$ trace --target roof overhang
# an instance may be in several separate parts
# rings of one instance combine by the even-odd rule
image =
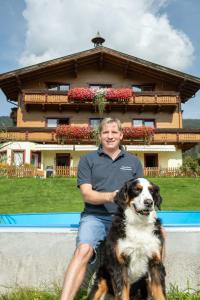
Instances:
[[[75,145],[75,151],[93,151],[97,150],[98,147],[94,145]]]
[[[174,152],[176,151],[176,147],[173,145],[127,145],[126,148],[127,151],[142,152]]]
[[[30,66],[5,73],[0,75],[0,86],[7,98],[12,100],[17,101],[19,92],[23,89],[23,82],[29,80],[34,80],[41,77],[41,72],[43,77],[50,74],[48,72],[68,72],[77,76],[78,70],[84,67],[95,67],[101,69],[109,65],[114,69],[121,70],[127,76],[131,76],[136,73],[144,74],[144,73],[153,78],[162,79],[163,81],[172,82],[180,93],[181,99],[184,102],[193,96],[200,88],[200,78],[166,67],[126,54],[115,50],[104,47],[97,47],[95,48],[77,53]]]
[[[42,144],[36,144],[34,148],[35,151],[73,151],[74,149],[74,145],[60,145],[50,144],[46,144],[40,145]]]

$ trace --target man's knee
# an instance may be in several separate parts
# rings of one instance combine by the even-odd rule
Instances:
[[[87,244],[80,244],[77,248],[74,255],[77,259],[79,259],[84,263],[88,263],[88,261],[89,261],[93,254],[93,247],[91,245]]]

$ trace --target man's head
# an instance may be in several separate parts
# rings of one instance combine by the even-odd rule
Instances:
[[[114,151],[118,149],[119,147],[119,145],[123,137],[122,128],[120,120],[116,118],[107,118],[103,119],[99,127],[99,136],[100,142],[105,151]]]

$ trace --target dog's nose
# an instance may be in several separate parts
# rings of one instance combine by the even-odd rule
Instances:
[[[151,207],[153,204],[153,200],[151,199],[146,199],[145,198],[144,203],[147,207]]]

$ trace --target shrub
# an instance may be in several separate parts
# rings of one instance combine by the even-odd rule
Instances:
[[[181,167],[180,168],[182,173],[186,176],[200,176],[200,167],[198,159],[194,159],[190,156],[187,156],[183,161],[183,163]]]

